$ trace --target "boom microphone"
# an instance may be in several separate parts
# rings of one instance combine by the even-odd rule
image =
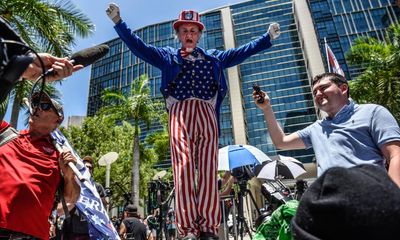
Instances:
[[[82,65],[85,67],[92,64],[93,63],[104,56],[109,52],[109,48],[108,45],[102,44],[103,45],[98,45],[93,47],[84,49],[75,53],[71,56],[71,60],[74,65]]]
[[[81,50],[73,54],[70,58],[70,62],[74,65],[82,65],[85,67],[92,64],[99,59],[106,55],[109,51],[109,47],[105,44],[100,44],[102,45],[99,45]],[[50,68],[45,74],[45,76],[50,76],[55,73],[53,68]]]

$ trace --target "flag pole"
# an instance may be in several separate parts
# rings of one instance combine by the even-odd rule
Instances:
[[[329,62],[328,47],[326,37],[324,37],[324,41],[325,49],[327,64],[328,68],[328,72],[331,72],[330,62]]]

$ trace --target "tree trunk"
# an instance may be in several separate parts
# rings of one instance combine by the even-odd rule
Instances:
[[[131,198],[134,205],[139,206],[139,186],[140,162],[139,137],[139,133],[138,126],[136,126],[135,129],[134,141],[133,146],[133,150],[132,171],[132,194]]]
[[[13,128],[17,129],[18,124],[18,120],[20,111],[20,107],[22,102],[22,96],[19,94],[15,94],[14,96],[14,100],[13,102],[11,115],[10,124]]]

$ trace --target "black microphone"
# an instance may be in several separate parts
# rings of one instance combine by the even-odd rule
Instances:
[[[100,44],[102,45],[99,45],[81,50],[71,55],[70,60],[70,62],[74,65],[82,65],[85,67],[92,64],[99,59],[106,55],[109,51],[109,46],[105,44]],[[53,68],[50,68],[45,74],[45,76],[50,76],[55,73]]]
[[[74,65],[82,65],[85,67],[92,64],[93,63],[104,56],[109,52],[109,46],[105,44],[101,44],[96,46],[84,49],[73,54],[70,58]]]

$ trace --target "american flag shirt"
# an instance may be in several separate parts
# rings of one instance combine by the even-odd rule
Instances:
[[[168,110],[175,103],[186,99],[193,98],[204,100],[211,103],[214,107],[215,106],[217,94],[218,86],[217,82],[214,78],[213,74],[213,70],[211,61],[205,59],[200,56],[194,59],[192,55],[185,58],[181,68],[182,68],[181,72],[176,79],[168,84],[168,88],[169,96],[166,100]]]

